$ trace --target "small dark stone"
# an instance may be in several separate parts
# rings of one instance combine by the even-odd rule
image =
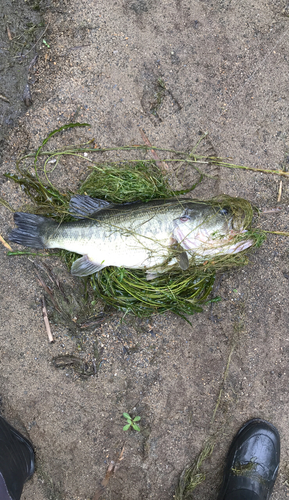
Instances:
[[[31,106],[33,102],[32,103],[32,98],[29,84],[27,84],[24,89],[23,96],[23,101],[27,107]]]

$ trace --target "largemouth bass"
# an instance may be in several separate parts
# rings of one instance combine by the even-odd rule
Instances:
[[[192,258],[197,263],[203,262],[213,256],[238,253],[253,245],[253,241],[247,238],[236,240],[236,236],[245,233],[242,218],[233,214],[229,208],[185,198],[162,200],[153,200],[147,203],[140,202],[118,205],[86,196],[76,195],[70,200],[70,213],[80,219],[60,224],[52,219],[27,213],[14,213],[14,220],[18,228],[13,230],[9,237],[10,241],[33,248],[56,248],[63,249],[83,255],[72,264],[71,273],[76,276],[86,276],[98,272],[106,266],[114,266],[135,269],[144,269],[151,278],[158,273],[166,271],[177,263],[182,269],[187,269]]]

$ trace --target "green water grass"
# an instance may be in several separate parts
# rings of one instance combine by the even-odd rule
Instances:
[[[205,302],[212,289],[214,283],[215,277],[213,273],[207,276],[197,277],[188,272],[183,274],[178,273],[174,276],[164,274],[160,276],[152,281],[147,281],[143,272],[139,271],[132,271],[122,268],[105,268],[98,278],[92,275],[91,283],[97,297],[102,299],[107,303],[123,311],[132,313],[137,316],[142,317],[148,317],[157,312],[162,313],[168,310],[180,315],[191,314],[202,311],[201,303]]]
[[[116,203],[126,203],[138,200],[143,201],[147,201],[157,198],[168,198],[174,196],[174,192],[170,188],[166,180],[155,165],[153,161],[147,163],[140,161],[133,165],[128,163],[121,167],[119,164],[113,163],[109,165],[94,165],[90,174],[81,186],[79,190],[79,194],[86,194],[92,197],[103,199]]]

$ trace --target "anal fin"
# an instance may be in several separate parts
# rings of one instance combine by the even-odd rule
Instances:
[[[71,270],[71,274],[74,276],[78,276],[82,277],[90,275],[98,272],[105,267],[105,265],[99,264],[97,264],[91,261],[87,255],[84,255],[84,256],[76,260],[72,265]]]

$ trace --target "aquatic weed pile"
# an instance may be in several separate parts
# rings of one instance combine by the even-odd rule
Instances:
[[[124,311],[128,311],[140,317],[147,317],[156,312],[163,313],[169,310],[177,314],[182,315],[186,314],[190,315],[202,311],[200,304],[204,302],[212,290],[215,278],[215,275],[210,273],[206,276],[195,275],[188,271],[174,275],[163,274],[152,281],[147,281],[143,272],[139,271],[133,271],[122,268],[105,268],[100,274],[98,278],[92,277],[91,283],[97,297],[105,301],[106,303]]]
[[[107,304],[125,312],[129,312],[140,317],[147,317],[156,312],[163,313],[169,310],[181,316],[203,311],[201,305],[207,302],[213,287],[216,271],[228,269],[233,266],[246,264],[247,260],[243,253],[233,255],[225,255],[216,257],[197,267],[192,261],[187,271],[182,271],[177,264],[170,271],[159,276],[151,281],[147,281],[144,271],[112,267],[105,268],[97,275],[92,275],[89,280],[96,299],[100,299]],[[202,179],[202,173],[196,184],[185,190],[179,191],[172,190],[166,177],[151,159],[135,161],[107,162],[97,163],[92,166],[89,174],[77,191],[78,194],[83,194],[117,203],[126,203],[140,200],[145,202],[152,199],[177,197],[191,191]],[[69,199],[76,193],[70,192],[63,193],[50,182],[46,168],[50,158],[57,158],[57,162],[62,155],[79,155],[88,149],[72,146],[62,151],[43,151],[43,147],[52,135],[69,127],[65,126],[50,134],[36,153],[24,156],[17,164],[18,175],[5,174],[22,187],[33,203],[24,210],[48,216],[60,221],[68,220],[72,218],[69,212]],[[209,201],[212,205],[229,207],[232,212],[244,220],[244,227],[249,231],[241,237],[255,240],[255,246],[259,246],[264,239],[264,234],[250,229],[253,213],[251,204],[243,199],[224,196]],[[70,268],[79,255],[63,250],[56,252],[52,251],[50,255],[62,255]],[[21,162],[30,157],[34,158],[33,167],[21,166]],[[46,157],[41,170],[38,164],[41,155]],[[32,254],[28,251],[22,252],[9,252],[10,255],[21,254]]]

